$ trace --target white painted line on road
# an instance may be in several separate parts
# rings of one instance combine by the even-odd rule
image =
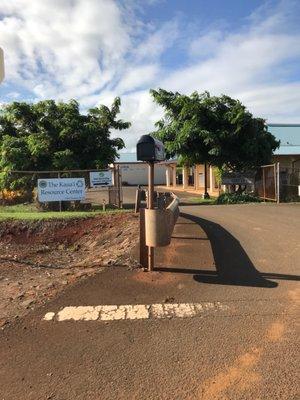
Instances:
[[[49,312],[47,313],[46,313],[43,319],[47,321],[49,321],[53,319],[55,315],[55,313],[53,312]]]
[[[104,321],[127,320],[150,319],[183,318],[193,317],[199,314],[209,311],[221,311],[228,310],[229,307],[219,302],[205,302],[201,303],[170,303],[143,305],[111,305],[89,306],[71,306],[65,307],[56,314],[53,312],[47,312],[42,320],[49,321],[53,320],[62,321],[66,321],[70,320],[77,321]]]

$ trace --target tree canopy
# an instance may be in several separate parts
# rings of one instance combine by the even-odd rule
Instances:
[[[0,115],[0,170],[4,171],[0,175],[0,188],[13,189],[23,189],[26,179],[21,176],[17,179],[6,171],[15,170],[23,171],[30,170],[36,171],[49,170],[88,169],[103,168],[114,161],[118,155],[118,151],[124,147],[124,141],[120,138],[111,138],[111,129],[120,130],[130,127],[130,123],[117,118],[120,111],[120,98],[116,98],[110,108],[102,105],[88,110],[87,114],[81,114],[78,101],[72,100],[66,103],[47,100],[36,103],[14,102],[5,106],[3,111]]]
[[[163,107],[165,111],[163,118],[156,123],[157,130],[153,134],[164,143],[169,157],[174,156],[179,156],[185,164],[192,164],[207,163],[224,169],[244,171],[269,162],[273,152],[280,144],[268,130],[265,121],[261,118],[255,118],[240,101],[225,95],[219,96],[211,96],[207,91],[201,94],[194,92],[190,96],[159,89],[150,91],[156,103]]]

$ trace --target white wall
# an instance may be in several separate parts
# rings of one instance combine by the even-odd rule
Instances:
[[[144,163],[119,163],[122,176],[122,182],[131,185],[146,185],[148,182],[148,165]],[[166,185],[166,166],[159,164],[155,164],[154,175],[154,185]]]

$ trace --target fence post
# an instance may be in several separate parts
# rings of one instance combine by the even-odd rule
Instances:
[[[262,166],[263,170],[263,178],[262,176],[263,180],[263,196],[265,202],[266,199],[266,195],[265,180],[265,168],[263,167]]]
[[[138,213],[140,209],[141,201],[141,190],[139,186],[136,191],[135,204],[135,213]]]
[[[119,204],[119,208],[123,208],[123,197],[122,182],[122,178],[120,170],[120,166],[118,164],[118,190]]]
[[[281,203],[280,202],[280,164],[281,163],[277,162],[277,171],[276,178],[277,186],[276,184],[277,188],[277,204]]]

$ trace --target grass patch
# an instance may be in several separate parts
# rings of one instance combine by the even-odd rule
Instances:
[[[192,197],[187,199],[187,202],[190,202],[196,204],[211,205],[215,204],[217,199],[216,197],[212,197],[205,199],[199,196],[200,197]],[[183,202],[185,201],[184,199]]]
[[[182,204],[187,203],[189,203],[197,205],[220,205],[233,204],[256,203],[261,202],[261,199],[250,194],[246,193],[224,193],[217,197],[211,197],[207,199],[202,198],[201,196],[197,197],[191,197],[183,199],[182,200]]]
[[[224,193],[220,195],[217,199],[215,204],[237,204],[252,203],[256,203],[261,202],[261,199],[250,194],[246,193],[240,193],[234,192],[236,193]]]
[[[125,210],[113,209],[109,209],[104,211],[100,207],[95,207],[89,211],[64,211],[60,212],[52,211],[43,211],[37,210],[33,204],[19,204],[21,205],[4,206],[0,206],[0,221],[3,220],[15,219],[16,220],[30,220],[53,219],[80,218],[93,217],[105,213],[112,213],[125,212]]]

